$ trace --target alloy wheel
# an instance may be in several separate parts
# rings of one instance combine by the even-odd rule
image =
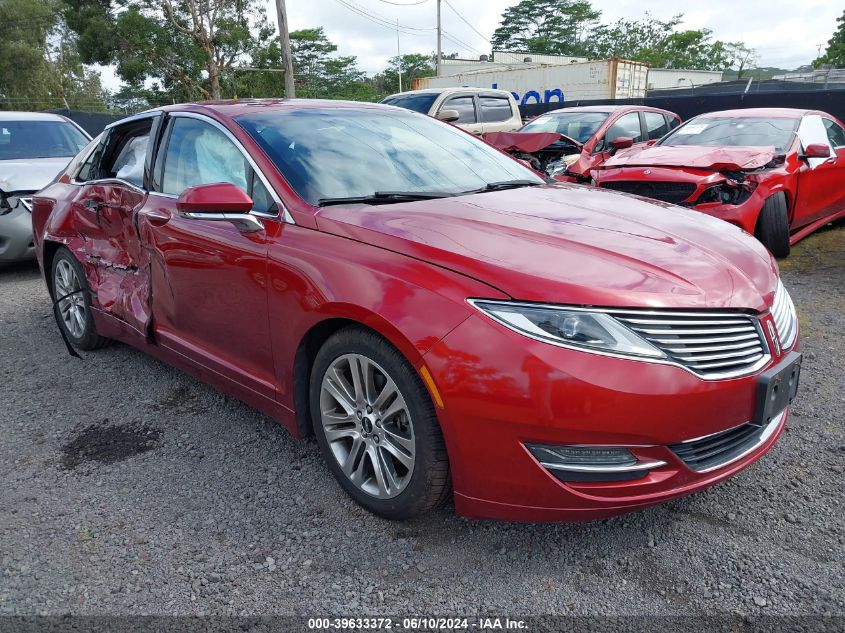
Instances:
[[[87,309],[84,298],[83,293],[78,291],[82,289],[82,284],[75,270],[68,261],[61,259],[55,267],[54,284],[56,298],[61,298],[58,305],[61,318],[67,331],[76,339],[83,338],[87,321]]]
[[[346,477],[360,490],[378,499],[389,499],[401,493],[408,484],[413,473],[415,460],[415,444],[412,420],[405,399],[394,381],[382,367],[371,359],[359,354],[343,354],[330,364],[322,379],[320,395],[320,404],[322,429],[330,449]]]

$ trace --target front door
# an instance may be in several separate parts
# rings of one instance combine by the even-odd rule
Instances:
[[[142,239],[153,253],[152,274],[153,329],[158,343],[190,359],[205,369],[225,377],[267,398],[275,398],[274,365],[269,333],[267,297],[267,245],[265,232],[243,233],[230,222],[187,218],[177,210],[177,198],[187,187],[220,182],[232,182],[251,195],[263,217],[262,222],[272,226],[272,200],[240,148],[222,128],[210,120],[194,117],[175,115],[169,120],[156,161],[154,187],[140,215]]]
[[[833,212],[842,195],[842,184],[845,180],[845,156],[839,156],[836,149],[832,145],[822,118],[818,115],[805,115],[802,120],[797,133],[801,146],[799,152],[811,144],[824,144],[829,146],[831,154],[829,158],[805,158],[799,174],[798,190],[794,208],[791,229],[794,230],[820,219]]]

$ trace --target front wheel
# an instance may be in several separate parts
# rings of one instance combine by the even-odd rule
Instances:
[[[755,234],[759,241],[763,243],[775,257],[782,258],[788,256],[790,252],[788,211],[786,197],[783,192],[779,192],[766,199],[758,219]]]
[[[371,512],[390,519],[409,519],[435,507],[444,500],[450,489],[449,468],[445,445],[432,402],[416,371],[396,349],[372,331],[357,327],[348,327],[334,334],[317,353],[311,378],[310,399],[314,429],[322,453],[333,474],[348,495]]]

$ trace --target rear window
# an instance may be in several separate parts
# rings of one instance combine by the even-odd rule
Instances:
[[[27,159],[65,157],[74,157],[90,140],[73,124],[63,121],[0,121],[0,160]]]
[[[506,98],[502,97],[498,97],[480,96],[480,103],[482,122],[498,122],[505,121],[511,118],[513,114],[510,101]]]
[[[424,114],[428,114],[431,107],[439,95],[439,93],[422,93],[418,94],[389,96],[380,103],[399,107]]]
[[[670,146],[733,146],[756,147],[774,147],[779,151],[786,151],[791,144],[799,119],[785,118],[741,117],[724,117],[702,116],[689,121],[675,130],[662,140],[659,144]]]

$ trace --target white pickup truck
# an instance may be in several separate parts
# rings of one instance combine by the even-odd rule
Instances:
[[[391,95],[382,100],[381,103],[405,108],[435,117],[452,123],[466,130],[476,134],[501,131],[512,131],[520,128],[522,123],[518,106],[511,93],[505,90],[470,88],[435,88],[409,91]]]

